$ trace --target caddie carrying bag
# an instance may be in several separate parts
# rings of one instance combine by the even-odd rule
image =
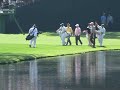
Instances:
[[[26,40],[30,40],[34,37],[34,33],[33,35],[29,35],[32,33],[33,33],[33,32],[35,28],[34,27],[33,31],[26,36]]]
[[[29,33],[26,37],[26,40],[31,40],[34,36],[35,35],[31,35]]]

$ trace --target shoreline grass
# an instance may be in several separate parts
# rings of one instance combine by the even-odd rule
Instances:
[[[52,33],[46,32],[47,33],[40,34],[38,38],[37,39],[37,48],[30,48],[28,47],[29,43],[30,42],[25,40],[26,35],[18,34],[0,34],[0,64],[13,63],[21,61],[31,60],[36,59],[48,57],[58,56],[63,55],[70,55],[82,53],[93,51],[106,50],[120,50],[120,32],[107,32],[103,43],[105,47],[99,47],[99,44],[97,38],[96,41],[96,48],[91,48],[93,47],[88,46],[88,43],[86,38],[85,35],[82,35],[81,39],[83,43],[83,45],[76,46],[75,43],[75,37],[71,37],[72,45],[73,46],[61,46],[61,42],[60,38],[56,33]]]

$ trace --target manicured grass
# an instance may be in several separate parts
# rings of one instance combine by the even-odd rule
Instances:
[[[26,41],[25,38],[27,34],[26,35],[18,34],[0,34],[0,63],[9,63],[16,62],[24,60],[28,60],[38,58],[53,56],[64,55],[80,53],[82,53],[90,51],[106,50],[115,49],[120,49],[120,32],[107,32],[107,33],[104,40],[104,46],[106,47],[98,47],[99,45],[97,38],[96,41],[96,48],[92,48],[89,46],[88,45],[87,39],[86,39],[85,35],[82,35],[81,39],[83,43],[83,45],[76,46],[75,43],[75,37],[71,37],[72,45],[73,46],[61,46],[61,41],[59,36],[55,33],[47,33],[40,34],[37,40],[37,48],[30,48],[28,47],[29,43],[29,41]]]

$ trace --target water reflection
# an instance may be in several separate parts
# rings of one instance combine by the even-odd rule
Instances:
[[[106,56],[105,58],[106,54],[105,56],[106,53],[101,51],[99,52],[98,53],[96,59],[96,70],[97,74],[96,72],[97,75],[96,80],[97,78],[97,83],[100,85],[104,86],[105,84],[106,70]]]
[[[113,52],[116,53],[111,55],[112,52],[108,52],[98,51],[100,52],[92,53],[88,53],[79,55],[71,56],[62,56],[55,58],[50,58],[53,60],[48,59],[42,60],[36,60],[28,62],[24,62],[15,64],[7,65],[0,65],[0,90],[77,90],[85,88],[120,88],[120,80],[118,79],[120,74],[120,60],[119,62],[120,55],[115,55],[119,52]]]
[[[70,57],[59,57],[61,58],[57,58],[59,59],[58,64],[58,74],[59,82],[62,84],[71,84],[72,83],[72,79],[74,74],[73,73],[73,62],[74,58]]]
[[[38,90],[38,73],[37,62],[35,61],[31,61],[29,67],[30,65],[29,69],[29,73],[30,77],[29,75],[30,81],[30,89],[28,90]]]
[[[80,55],[76,55],[75,58],[75,82],[77,85],[80,84],[81,74],[81,56]]]

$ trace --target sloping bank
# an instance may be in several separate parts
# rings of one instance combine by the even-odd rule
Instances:
[[[120,51],[120,49],[102,49],[100,50],[94,49],[92,50],[88,50],[75,53],[61,54],[58,55],[56,54],[48,56],[50,55],[46,56],[45,56],[30,54],[12,54],[4,53],[0,54],[0,64],[7,64],[16,63],[22,61],[28,61],[38,59],[47,58],[61,56],[69,55],[73,55],[77,54],[86,53],[98,51],[108,51],[113,50],[111,51],[116,50]]]

